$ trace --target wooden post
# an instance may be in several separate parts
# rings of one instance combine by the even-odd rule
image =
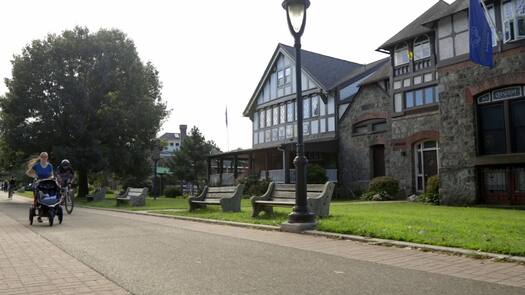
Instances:
[[[236,179],[237,179],[238,175],[238,155],[235,155],[233,160],[234,178],[234,183]]]

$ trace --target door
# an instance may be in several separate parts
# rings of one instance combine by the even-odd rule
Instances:
[[[415,145],[415,183],[417,192],[424,192],[425,190],[428,179],[429,178],[438,174],[439,167],[438,144],[436,141],[426,141]]]
[[[373,178],[383,176],[385,176],[385,149],[384,145],[378,145],[376,146],[372,146],[372,153],[373,171],[372,176],[373,174]]]

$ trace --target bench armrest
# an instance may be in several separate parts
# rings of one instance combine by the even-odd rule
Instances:
[[[320,195],[308,197],[308,199],[324,199],[331,196],[333,192],[335,184],[333,182],[327,181],[325,184],[323,191],[319,194]]]
[[[202,194],[200,194],[196,196],[191,196],[187,199],[190,201],[204,201],[207,195],[208,191],[208,186],[205,186],[201,193]]]
[[[259,200],[270,200],[275,186],[274,182],[270,182],[267,190],[263,195],[259,196],[253,196],[249,199],[253,202]]]

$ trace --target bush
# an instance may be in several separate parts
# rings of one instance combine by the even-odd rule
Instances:
[[[313,165],[308,165],[307,170],[307,183],[312,184],[323,184],[327,181],[326,172],[325,168],[317,164],[311,164]]]
[[[243,195],[249,197],[255,195],[259,196],[265,193],[268,187],[269,182],[265,180],[259,180],[259,176],[257,174],[253,174],[240,179],[238,182],[245,185]]]
[[[171,185],[169,185],[164,188],[164,193],[165,197],[170,198],[175,198],[179,196],[182,196],[182,193],[179,186]]]
[[[399,181],[392,177],[382,176],[384,177],[379,177],[375,178],[370,182],[368,192],[374,192],[375,194],[380,193],[384,193],[392,199],[396,197],[399,193],[400,189],[399,185]]]
[[[361,200],[370,201],[382,201],[391,200],[392,198],[388,193],[384,191],[378,192],[368,191],[370,192],[363,193],[360,198]]]
[[[438,175],[428,178],[424,194],[422,194],[421,199],[421,201],[428,203],[434,204],[435,205],[439,205],[441,202],[439,192],[440,180]]]

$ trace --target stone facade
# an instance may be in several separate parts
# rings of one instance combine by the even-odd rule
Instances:
[[[495,66],[491,69],[479,66],[467,61],[439,68],[440,86],[440,109],[441,117],[440,152],[441,166],[440,170],[441,184],[441,194],[444,204],[466,204],[480,201],[480,195],[476,169],[476,163],[478,158],[476,134],[477,124],[475,115],[476,107],[475,97],[487,90],[518,84],[525,84],[525,48],[521,46],[495,55]]]
[[[387,131],[355,135],[353,129],[355,124],[369,120],[380,119],[388,119],[388,113],[391,108],[390,95],[376,83],[364,86],[360,90],[342,117],[339,122],[339,180],[345,188],[354,192],[361,192],[366,191],[372,174],[371,157],[371,147],[375,145],[385,145],[385,159],[389,159],[390,150],[386,144],[389,137],[390,130],[388,120],[387,122]],[[385,164],[385,173],[389,175],[389,165],[387,161]]]

